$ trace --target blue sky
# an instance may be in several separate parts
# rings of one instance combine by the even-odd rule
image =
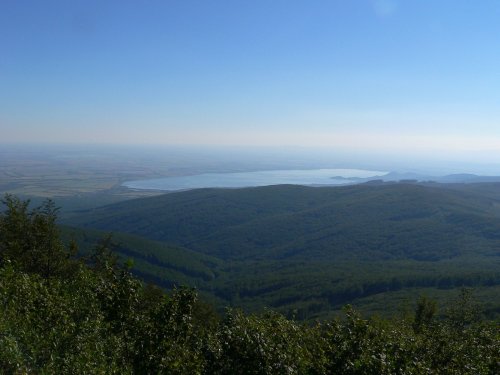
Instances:
[[[436,0],[346,0],[342,1],[244,0],[42,1],[4,0],[0,2],[0,129],[2,142],[75,142],[289,146],[293,145],[330,148],[388,150],[404,152],[495,152],[500,149],[500,1]]]

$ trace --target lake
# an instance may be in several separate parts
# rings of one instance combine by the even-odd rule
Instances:
[[[229,173],[207,173],[195,175],[168,177],[156,179],[148,179],[123,182],[123,186],[133,189],[157,190],[172,191],[202,188],[232,188],[253,187],[284,184],[290,184],[310,186],[316,186],[341,185],[357,183],[362,179],[385,175],[388,172],[362,170],[356,169],[315,169],[311,170],[275,170]]]

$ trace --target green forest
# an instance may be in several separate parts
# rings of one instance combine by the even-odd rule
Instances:
[[[310,321],[341,315],[343,305],[350,304],[365,314],[388,317],[402,310],[411,309],[414,302],[423,293],[448,305],[463,286],[473,288],[487,318],[499,317],[500,310],[500,184],[382,184],[371,183],[352,186],[318,188],[287,185],[242,189],[202,189],[125,201],[96,208],[80,210],[64,217],[62,231],[65,242],[76,240],[82,253],[89,253],[97,240],[113,232],[114,251],[124,260],[131,257],[134,261],[133,273],[140,278],[169,290],[184,285],[197,288],[202,299],[209,302],[221,313],[226,306],[243,308],[247,312],[261,312],[267,307],[287,316]]]
[[[168,292],[150,283],[143,282],[132,273],[133,261],[121,258],[112,252],[109,237],[96,242],[84,255],[75,241],[63,241],[57,222],[57,208],[51,200],[36,208],[29,208],[29,202],[6,195],[4,210],[0,218],[0,370],[6,374],[248,374],[497,374],[500,370],[500,333],[497,322],[483,319],[479,305],[470,289],[462,288],[456,295],[453,303],[443,310],[430,298],[422,297],[415,301],[413,311],[389,319],[365,318],[349,306],[345,306],[341,317],[312,322],[303,322],[270,310],[254,313],[228,308],[221,314],[210,305],[199,300],[196,291],[190,288],[176,288]],[[199,266],[199,278],[205,277],[203,269],[213,259],[200,257],[196,260]]]

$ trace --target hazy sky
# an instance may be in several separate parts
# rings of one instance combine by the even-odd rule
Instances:
[[[345,0],[341,1],[289,0],[229,0],[43,1],[1,0],[0,8],[0,142],[84,142],[194,144],[297,145],[352,149],[392,150],[406,152],[500,150],[500,0]]]

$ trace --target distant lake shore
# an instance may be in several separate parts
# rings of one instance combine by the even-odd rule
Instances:
[[[313,169],[309,170],[274,170],[228,173],[208,173],[186,176],[178,176],[153,179],[126,181],[122,185],[131,189],[173,191],[206,188],[234,188],[253,187],[284,184],[289,184],[311,186],[315,186],[322,185],[327,186],[352,184],[362,182],[366,179],[380,177],[385,175],[389,172],[364,170],[356,169]]]

